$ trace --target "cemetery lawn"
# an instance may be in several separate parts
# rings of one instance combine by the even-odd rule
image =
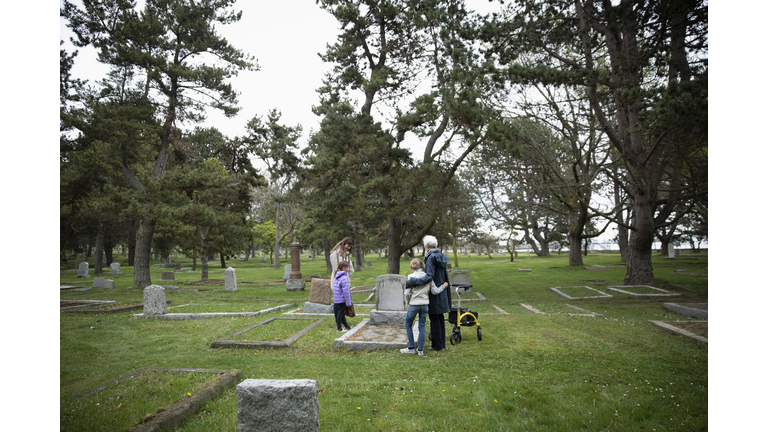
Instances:
[[[209,278],[221,281],[197,286],[201,272],[176,272],[174,282],[159,282],[163,267],[151,267],[153,283],[179,286],[179,291],[165,290],[170,313],[207,312],[252,312],[286,304],[292,307],[262,315],[178,321],[136,318],[140,310],[100,314],[60,313],[60,426],[67,431],[122,430],[180,399],[209,379],[211,374],[156,373],[73,401],[78,396],[142,368],[242,369],[242,379],[313,379],[319,382],[320,431],[382,430],[477,431],[704,431],[708,429],[708,345],[660,329],[648,321],[695,321],[665,310],[663,303],[707,303],[707,253],[684,253],[674,260],[654,255],[655,280],[650,286],[682,294],[678,297],[638,297],[606,291],[608,286],[622,286],[625,270],[617,253],[591,253],[583,259],[590,269],[569,267],[567,254],[541,258],[522,254],[511,263],[508,256],[458,256],[458,268],[451,252],[448,256],[454,269],[470,270],[474,291],[482,294],[488,301],[462,301],[462,305],[479,314],[483,338],[478,342],[475,327],[462,327],[463,342],[440,352],[425,351],[424,358],[394,350],[369,352],[332,349],[338,335],[331,315],[287,348],[211,348],[212,342],[270,318],[304,306],[310,291],[287,292],[281,283],[284,270],[271,268],[257,257],[247,262],[233,259],[226,264],[237,270],[238,292],[224,292],[223,269],[211,265]],[[237,403],[234,386],[198,410],[178,431],[237,430]],[[142,289],[132,289],[132,270],[120,256],[122,276],[99,275],[116,281],[117,290],[94,289],[85,293],[61,290],[61,300],[116,300],[112,308],[142,303]],[[309,325],[312,321],[278,321],[240,335],[241,339],[281,340]],[[386,273],[386,260],[367,255],[374,267],[353,273],[352,287],[375,284],[376,276]],[[568,299],[552,292],[549,288],[587,286],[611,294],[612,298]],[[77,269],[61,270],[60,285],[92,286],[94,274],[92,262],[90,280],[76,279]],[[324,259],[302,258],[302,274],[326,276]],[[370,294],[353,292],[353,302],[362,303]],[[523,302],[546,314],[537,314],[520,306]],[[352,327],[367,317],[347,318]],[[401,261],[401,274],[409,274],[407,261]],[[191,267],[191,259],[179,258],[183,267]],[[593,312],[603,316],[577,316]]]

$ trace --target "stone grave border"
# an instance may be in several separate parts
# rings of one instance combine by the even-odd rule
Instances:
[[[269,324],[277,320],[303,320],[312,321],[314,318],[289,318],[273,317],[250,326],[244,329],[223,337],[211,343],[211,348],[286,348],[290,346],[300,338],[316,326],[325,320],[325,318],[314,319],[314,322],[282,341],[245,341],[230,339],[256,327]]]
[[[671,311],[687,317],[700,319],[701,320],[708,320],[708,310],[698,309],[684,304],[670,303],[663,303],[664,308]]]
[[[559,295],[571,300],[581,299],[600,298],[609,298],[614,297],[611,295],[590,287],[588,286],[570,286],[568,287],[554,287],[550,288],[551,291]],[[586,288],[602,295],[596,296],[574,297],[568,295],[564,293],[561,289],[565,289],[566,288]]]
[[[703,343],[708,344],[708,339],[683,329],[676,327],[668,322],[649,320],[652,324],[665,330],[675,334],[693,339]],[[672,321],[675,322],[685,323],[696,322],[709,322],[706,320],[690,320],[688,321]]]
[[[286,304],[254,312],[221,312],[199,313],[170,313],[154,315],[136,314],[133,315],[134,318],[149,318],[171,320],[207,319],[209,318],[238,317],[238,316],[247,317],[257,316],[288,308],[293,307],[293,304]]]
[[[621,286],[611,286],[607,287],[608,290],[619,293],[624,294],[630,295],[636,297],[663,297],[680,296],[681,294],[672,292],[662,289],[646,285],[625,285]],[[646,294],[635,293],[628,291],[620,289],[621,288],[648,288],[653,290],[660,291],[657,295],[656,293]]]
[[[467,301],[487,301],[487,299],[479,292],[473,291],[472,293],[476,294],[478,298],[463,298],[462,296],[461,300],[462,302]],[[454,294],[452,292],[452,302],[457,302],[460,300],[457,298],[453,298]]]
[[[283,315],[309,316],[334,316],[334,313],[308,312],[301,312],[304,310],[304,306],[296,309],[283,313]],[[356,308],[360,307],[365,308],[375,308],[375,304],[359,303],[353,303]],[[356,316],[369,316],[369,313],[361,313],[361,311],[356,309]],[[328,305],[332,308],[333,305]]]
[[[179,426],[210,400],[216,397],[238,382],[242,376],[242,370],[236,369],[212,369],[143,367],[130,373],[71,399],[72,401],[86,397],[103,390],[113,385],[148,372],[182,372],[189,373],[198,372],[219,374],[194,391],[190,396],[186,396],[166,407],[162,407],[145,421],[130,428],[129,432],[143,432],[165,430],[169,430]]]
[[[139,309],[143,309],[143,304],[139,305],[118,308],[107,310],[69,310],[70,308],[66,308],[61,312],[68,313],[93,314],[112,314],[135,310]],[[171,304],[171,300],[166,301],[166,305]],[[77,307],[72,307],[73,308]]]
[[[60,312],[68,311],[74,309],[87,307],[96,305],[109,304],[115,304],[117,301],[95,300],[76,300],[78,302],[85,303],[89,303],[84,305],[73,306],[62,308],[60,308]],[[60,305],[62,301],[63,302],[74,302],[75,300],[60,300]]]
[[[597,317],[603,317],[603,315],[592,312],[587,311],[581,308],[567,304],[565,305],[575,309],[581,310],[589,313],[582,314],[568,313],[569,316],[583,316],[596,318]],[[543,312],[530,305],[523,303],[519,304],[526,309],[537,314],[552,315],[552,313]]]
[[[352,341],[348,340],[364,327],[369,324],[370,319],[365,319],[338,338],[334,339],[333,348],[335,349],[339,348],[346,349],[350,351],[361,350],[375,351],[376,350],[391,350],[403,348],[407,346],[407,343],[366,341]],[[403,334],[405,330],[403,326]]]

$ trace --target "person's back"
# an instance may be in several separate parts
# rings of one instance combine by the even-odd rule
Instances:
[[[411,295],[409,303],[411,305],[429,305],[429,295],[430,289],[434,282],[430,281],[428,283],[410,288],[411,290]],[[425,273],[423,269],[417,269],[407,278],[419,278],[424,277]]]

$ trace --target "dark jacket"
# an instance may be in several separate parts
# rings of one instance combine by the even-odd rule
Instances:
[[[442,253],[439,249],[431,249],[427,254],[425,258],[425,276],[418,278],[413,278],[407,279],[406,284],[409,287],[422,285],[434,281],[435,285],[439,286],[448,281],[447,264],[449,261],[448,257]],[[429,294],[429,314],[441,314],[450,312],[451,304],[451,294],[450,289],[446,289],[438,295]]]

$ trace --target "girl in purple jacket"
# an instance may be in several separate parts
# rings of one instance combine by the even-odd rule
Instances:
[[[338,269],[333,277],[332,286],[333,290],[334,312],[337,328],[338,331],[343,331],[342,326],[346,331],[351,329],[346,320],[346,315],[347,307],[352,305],[350,290],[350,280],[347,274],[350,265],[348,261],[341,261],[338,265]]]

